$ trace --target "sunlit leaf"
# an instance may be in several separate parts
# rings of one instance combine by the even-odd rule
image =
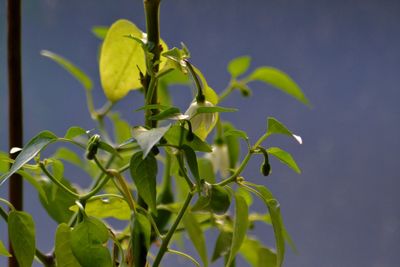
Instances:
[[[291,154],[277,147],[272,147],[267,149],[268,154],[272,155],[277,158],[283,163],[295,171],[295,172],[300,174],[301,172],[301,170],[300,169],[291,155]]]
[[[105,26],[93,26],[91,30],[94,35],[98,38],[102,40],[104,40],[108,31],[109,27]]]
[[[248,56],[240,56],[242,57],[238,57],[230,61],[227,68],[232,77],[235,78],[243,74],[247,71],[249,67],[251,62],[251,58]]]
[[[81,70],[76,66],[73,64],[68,60],[52,52],[46,50],[42,50],[40,54],[51,59],[57,63],[66,70],[75,78],[81,83],[86,90],[90,90],[93,88],[93,84],[90,78]]]
[[[70,228],[67,224],[63,223],[57,227],[55,238],[55,248],[54,252],[55,252],[57,267],[81,267],[81,266],[73,254],[71,247],[71,230]]]
[[[8,251],[1,240],[0,241],[0,256],[10,257],[12,256]]]
[[[226,112],[235,112],[239,110],[235,108],[230,108],[217,106],[213,106],[211,107],[199,107],[196,112],[197,114],[206,113]]]
[[[19,211],[13,211],[9,212],[8,223],[8,232],[9,236],[14,252],[16,258],[20,267],[31,267],[32,265],[36,248],[35,241],[35,227],[34,222],[31,215],[25,212]]]
[[[83,135],[85,135],[87,131],[80,127],[76,126],[71,126],[67,131],[64,137],[64,138],[69,139],[73,139],[78,136]]]
[[[121,220],[129,220],[131,215],[131,211],[126,201],[120,198],[114,197],[110,197],[108,198],[104,198],[100,199],[90,200],[86,203],[85,207],[85,211],[88,216],[90,216],[103,219],[112,217],[113,218]],[[79,207],[75,205],[71,207],[70,206],[70,210],[77,212]]]
[[[299,136],[294,134],[283,124],[275,118],[271,117],[268,117],[267,122],[267,133],[268,135],[277,134],[281,134],[289,136],[293,138],[300,144],[302,144],[302,138]]]

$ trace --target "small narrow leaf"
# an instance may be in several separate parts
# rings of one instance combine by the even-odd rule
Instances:
[[[73,254],[71,247],[71,230],[70,228],[67,224],[63,223],[57,227],[55,238],[55,248],[54,253],[55,251],[57,267],[81,267],[81,266]]]
[[[150,246],[151,230],[151,225],[148,219],[144,214],[136,213],[133,218],[132,237],[131,236],[132,247],[132,251],[137,255],[141,255],[143,251],[143,244],[146,248],[146,252]],[[146,259],[141,257],[134,257],[134,266],[146,266]]]
[[[239,110],[235,108],[230,108],[217,106],[207,107],[208,106],[205,106],[197,108],[196,113],[196,114],[207,113],[225,112],[235,112]]]
[[[268,135],[277,134],[281,134],[289,136],[293,138],[300,144],[302,144],[302,138],[299,136],[294,134],[283,124],[275,118],[271,117],[268,117],[267,122],[267,133]]]
[[[272,155],[278,159],[283,163],[292,169],[297,173],[299,174],[302,172],[293,158],[291,154],[277,147],[272,147],[267,149],[268,154]]]
[[[35,241],[35,227],[34,222],[30,214],[20,211],[10,211],[8,219],[8,232],[14,252],[16,258],[20,267],[31,267],[32,265],[36,248]]]
[[[152,153],[148,154],[147,157],[143,158],[143,152],[138,152],[132,156],[130,163],[130,170],[131,176],[135,184],[139,194],[148,205],[152,211],[156,213],[156,187],[157,165],[157,161]]]
[[[90,90],[93,88],[93,84],[90,78],[81,70],[76,66],[73,64],[68,60],[52,52],[46,50],[42,50],[40,54],[51,59],[57,63],[66,70],[76,79],[81,83],[86,90]]]
[[[243,74],[247,71],[249,67],[251,62],[251,58],[248,56],[240,56],[242,57],[238,57],[230,61],[227,68],[229,73],[231,74],[232,78],[235,78]]]
[[[64,138],[69,139],[73,139],[78,136],[84,135],[88,132],[87,131],[80,127],[76,126],[71,126],[67,131],[64,137]]]
[[[182,116],[181,112],[180,112],[179,108],[175,107],[171,107],[165,110],[160,112],[159,114],[151,116],[150,119],[153,120],[162,120],[174,118],[180,115]]]
[[[243,134],[239,132],[241,131],[236,130],[232,124],[226,122],[224,123],[223,124],[224,140],[227,146],[229,157],[229,168],[233,169],[236,168],[236,165],[240,155],[240,143],[238,137],[242,137],[241,136],[237,136]],[[236,134],[229,134],[229,132],[237,133],[237,134],[239,135],[234,135]],[[247,139],[247,135],[244,133],[244,136],[245,134]]]
[[[53,133],[47,131],[43,131],[29,141],[24,147],[15,160],[14,164],[11,167],[9,171],[0,177],[0,186],[10,177],[21,168],[25,164],[35,157],[41,150],[51,143],[58,139]]]
[[[0,256],[10,257],[12,256],[8,251],[1,240],[0,241]]]
[[[232,241],[232,234],[233,233],[229,232],[222,231],[218,236],[216,241],[214,250],[213,255],[211,259],[212,262],[216,261],[219,258],[228,254],[230,250]]]
[[[98,38],[102,40],[104,40],[107,34],[109,27],[105,26],[93,26],[91,30],[94,35]]]
[[[230,266],[241,246],[246,235],[248,227],[248,207],[245,199],[239,194],[235,194],[235,217],[233,234],[231,247],[230,252],[226,266]]]
[[[204,266],[208,266],[207,253],[206,244],[203,232],[199,224],[194,216],[190,213],[186,213],[182,220],[185,228],[188,234],[190,239],[192,242],[202,261]]]
[[[253,73],[251,73],[247,79],[250,81],[260,81],[269,84],[291,96],[307,106],[311,106],[309,101],[300,88],[287,74],[275,68],[271,67],[261,67],[256,69]]]
[[[134,127],[132,131],[132,135],[136,140],[143,152],[143,157],[146,157],[149,153],[154,145],[156,145],[165,134],[170,129],[171,125],[170,124],[164,127],[153,128],[149,130],[146,129],[142,127]]]
[[[198,166],[197,159],[196,155],[193,149],[187,145],[183,145],[182,148],[185,154],[185,157],[190,170],[195,179],[197,184],[200,185],[200,181],[201,179],[199,174],[199,170]]]

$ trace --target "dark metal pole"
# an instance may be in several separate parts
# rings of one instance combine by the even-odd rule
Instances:
[[[23,146],[23,129],[22,94],[21,54],[21,0],[7,0],[7,44],[8,66],[9,104],[9,148]],[[13,206],[18,210],[22,210],[23,206],[23,183],[21,175],[14,174],[9,181],[9,199]],[[9,267],[19,267],[15,257],[9,257]],[[9,242],[10,253],[14,254],[10,243]],[[13,154],[9,156],[14,159],[17,154]]]

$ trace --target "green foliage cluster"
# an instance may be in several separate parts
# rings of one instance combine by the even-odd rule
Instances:
[[[52,52],[42,50],[42,55],[54,61],[73,75],[85,89],[89,113],[97,125],[97,132],[73,126],[62,137],[45,130],[35,136],[20,150],[14,149],[18,156],[14,162],[3,152],[0,158],[0,187],[13,173],[19,173],[36,188],[40,201],[50,217],[58,223],[54,241],[54,250],[48,254],[43,253],[35,246],[35,228],[33,219],[27,212],[15,210],[7,200],[0,198],[0,202],[10,207],[10,213],[0,207],[2,217],[8,221],[8,229],[15,255],[21,267],[31,266],[34,258],[46,266],[90,267],[131,266],[158,266],[166,253],[172,253],[183,257],[197,266],[206,266],[222,257],[226,266],[233,266],[238,254],[252,266],[282,266],[286,243],[294,247],[282,220],[279,203],[266,186],[250,183],[242,174],[251,158],[258,155],[264,159],[260,164],[260,176],[268,176],[271,172],[269,157],[273,156],[299,174],[300,170],[291,154],[277,147],[267,147],[263,144],[272,134],[286,135],[301,144],[301,139],[275,118],[266,119],[266,131],[252,144],[246,133],[223,119],[225,112],[237,112],[235,108],[221,106],[223,100],[237,90],[246,97],[251,95],[251,83],[259,81],[278,89],[309,106],[309,102],[296,83],[286,73],[271,67],[259,67],[249,73],[251,59],[247,56],[239,57],[229,62],[227,69],[231,76],[227,88],[217,95],[202,73],[190,60],[190,53],[186,46],[170,49],[161,39],[158,45],[147,40],[147,35],[128,20],[118,20],[109,27],[94,27],[93,32],[102,40],[99,61],[101,84],[108,101],[102,108],[96,109],[92,99],[93,83],[87,75],[68,60]],[[114,110],[114,104],[127,95],[132,89],[143,92],[144,104],[137,112],[144,112],[146,124],[132,126]],[[176,83],[196,87],[196,93],[186,112],[182,112],[173,102],[168,90]],[[69,182],[68,173],[64,168],[65,162],[79,167],[93,180],[90,188],[81,188]],[[271,248],[252,235],[255,221],[271,225],[275,238],[275,248]],[[215,228],[219,232],[211,258],[207,253],[205,232]],[[186,255],[182,246],[183,232],[187,235],[199,256]],[[266,205],[267,213],[252,212],[253,197],[259,198]],[[42,158],[41,151],[63,142],[50,157]],[[109,217],[125,222],[126,228],[114,230]],[[0,240],[0,256],[11,257]],[[239,142],[244,142],[247,150],[243,159]],[[113,126],[111,130],[105,127],[105,120],[109,120]],[[174,242],[180,251],[171,248]],[[266,180],[261,178],[260,183],[265,184]]]

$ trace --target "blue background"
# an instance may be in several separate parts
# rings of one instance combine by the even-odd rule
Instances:
[[[397,168],[399,164],[400,96],[400,2],[387,0],[331,1],[294,0],[250,1],[227,0],[211,1],[164,0],[162,4],[162,38],[171,46],[178,46],[182,40],[191,50],[192,60],[205,74],[210,85],[220,93],[230,79],[225,68],[229,60],[242,54],[253,57],[253,66],[269,65],[279,68],[290,74],[302,88],[315,107],[310,110],[278,91],[262,84],[253,84],[253,98],[243,100],[238,93],[225,101],[224,106],[239,106],[240,112],[224,117],[234,119],[238,128],[249,130],[252,142],[265,131],[266,116],[275,116],[303,137],[304,144],[300,146],[283,138],[272,138],[270,145],[278,145],[292,152],[304,173],[299,176],[273,160],[273,175],[267,179],[260,177],[258,170],[259,159],[252,160],[245,176],[270,187],[280,201],[286,225],[299,249],[298,255],[288,251],[286,266],[400,266],[400,240],[399,177]],[[45,49],[61,54],[85,70],[95,81],[95,101],[99,107],[105,100],[100,88],[96,55],[99,42],[89,31],[93,25],[109,25],[119,18],[128,18],[144,30],[144,15],[141,1],[111,0],[64,1],[54,0],[23,1],[23,67],[25,140],[45,128],[62,135],[69,126],[76,125],[91,129],[93,125],[86,111],[84,93],[77,82],[52,62],[40,56],[39,51]],[[0,150],[7,150],[7,120],[5,0],[0,0]],[[44,216],[35,192],[26,185],[25,208],[34,215],[39,238],[38,243],[43,250],[51,249],[55,224]],[[139,124],[143,121],[131,111],[140,106],[139,94],[133,93],[116,106],[132,124]],[[179,100],[178,105],[185,109],[192,97],[189,90],[177,89],[174,93]],[[272,245],[270,230],[262,228],[263,240]],[[6,225],[0,221],[0,239],[6,240]],[[172,266],[177,258],[171,256],[166,259]],[[0,188],[0,196],[6,197],[6,188]],[[0,266],[6,266],[3,257]]]

